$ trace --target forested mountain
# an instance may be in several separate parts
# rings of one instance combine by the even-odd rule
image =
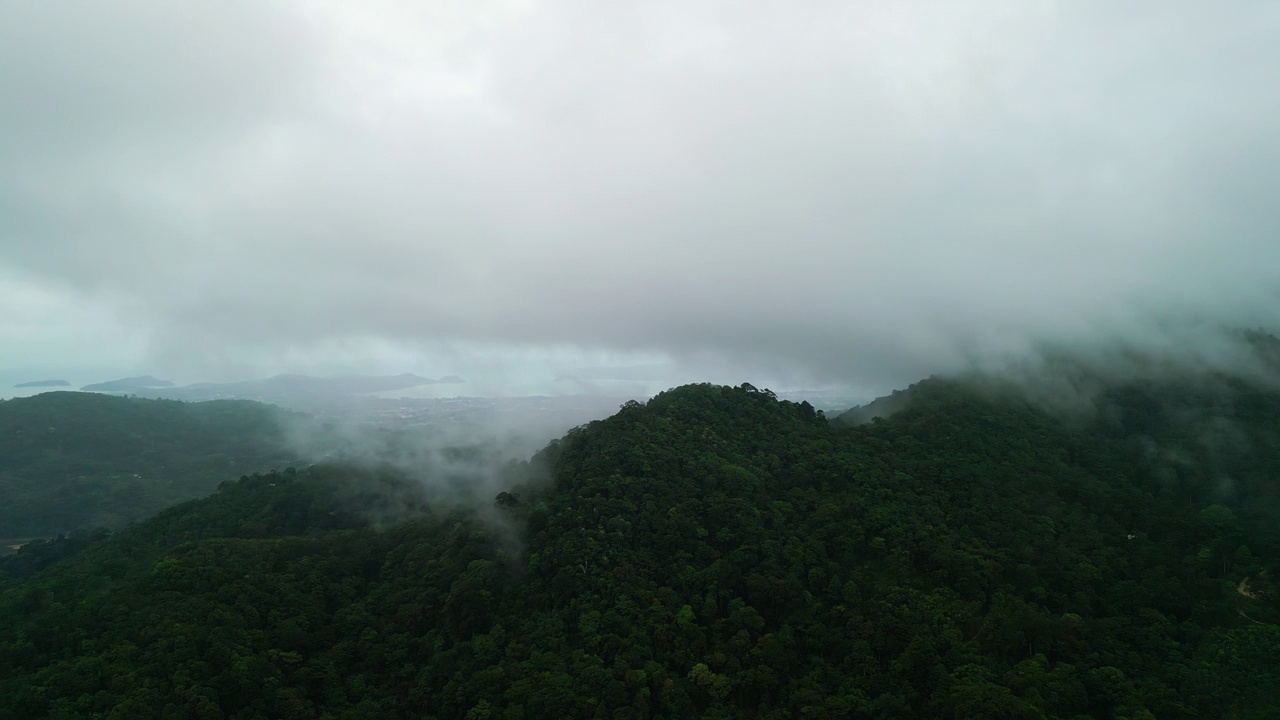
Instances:
[[[686,386],[573,431],[527,463],[509,466],[494,503],[478,511],[451,503],[439,485],[329,466],[248,477],[116,534],[83,534],[29,547],[0,566],[0,718],[754,718],[1280,718],[1280,603],[1276,490],[1280,394],[1239,380],[1202,378],[1179,385],[1130,384],[1109,389],[1092,414],[1056,413],[999,388],[939,380],[920,382],[890,417],[847,427],[752,387]]]
[[[179,502],[211,493],[225,479],[289,464],[292,458],[285,452],[278,409],[246,401],[220,401],[197,404],[118,397],[72,392],[54,392],[0,402],[0,538],[47,536],[85,526],[119,526]]]

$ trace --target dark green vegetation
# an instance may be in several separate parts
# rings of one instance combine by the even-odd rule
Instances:
[[[117,397],[71,392],[51,392],[32,397],[0,401],[0,539],[52,535],[85,526],[120,526],[182,501],[208,494],[227,478],[288,464],[291,459],[284,451],[276,408],[245,401],[220,401],[196,404]]]
[[[576,430],[523,465],[508,466],[507,488],[483,513],[450,509],[396,478],[331,468],[248,477],[115,535],[85,534],[29,548],[0,564],[0,718],[708,718],[1280,718],[1280,622],[1276,479],[1280,473],[1280,395],[1222,377],[1181,384],[1129,384],[1097,397],[1099,411],[1087,417],[1048,414],[997,389],[930,380],[915,386],[894,416],[848,428],[752,387],[685,386]]]

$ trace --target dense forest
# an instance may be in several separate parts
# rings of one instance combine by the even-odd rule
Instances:
[[[52,392],[0,402],[0,539],[50,536],[82,527],[117,527],[183,501],[209,494],[223,481],[247,473],[287,466],[294,458],[286,451],[277,408],[246,401],[216,401],[192,404],[71,392]]]
[[[120,532],[81,532],[29,546],[0,565],[0,718],[468,718],[733,718],[1258,719],[1280,717],[1280,522],[1280,392],[1237,377],[1203,376],[1115,384],[1092,396],[1090,412],[1056,410],[1001,384],[929,379],[900,394],[889,418],[855,413],[838,421],[750,386],[686,385],[572,431],[527,461],[506,466],[494,486],[505,488],[479,509],[451,501],[446,487],[397,474],[332,466],[250,475]]]

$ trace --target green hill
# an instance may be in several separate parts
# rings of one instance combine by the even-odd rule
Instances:
[[[571,432],[526,463],[508,467],[493,506],[469,511],[433,499],[418,482],[330,467],[249,477],[114,535],[81,535],[32,546],[0,565],[0,718],[919,718],[1272,718],[1280,716],[1280,619],[1276,487],[1280,458],[1274,451],[1280,395],[1240,381],[1115,387],[1096,414],[1061,416],[997,389],[932,379],[911,388],[911,400],[887,418],[847,428],[753,387],[686,386]]]
[[[85,526],[118,526],[145,517],[169,505],[210,493],[221,481],[287,463],[276,408],[245,401],[221,401],[195,404],[117,397],[75,392],[54,392],[0,402],[0,539],[47,536]]]

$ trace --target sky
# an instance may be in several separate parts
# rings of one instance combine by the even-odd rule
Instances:
[[[284,372],[457,374],[523,390],[575,369],[594,379],[607,367],[666,367],[671,379],[886,391],[927,375],[1020,356],[1048,343],[1070,346],[1139,343],[1194,355],[1219,326],[1275,327],[1280,290],[1280,92],[1280,4],[994,0],[862,2],[432,0],[163,2],[118,0],[108,3],[0,2],[0,382],[67,376],[81,383],[146,372],[181,382],[242,379]]]

